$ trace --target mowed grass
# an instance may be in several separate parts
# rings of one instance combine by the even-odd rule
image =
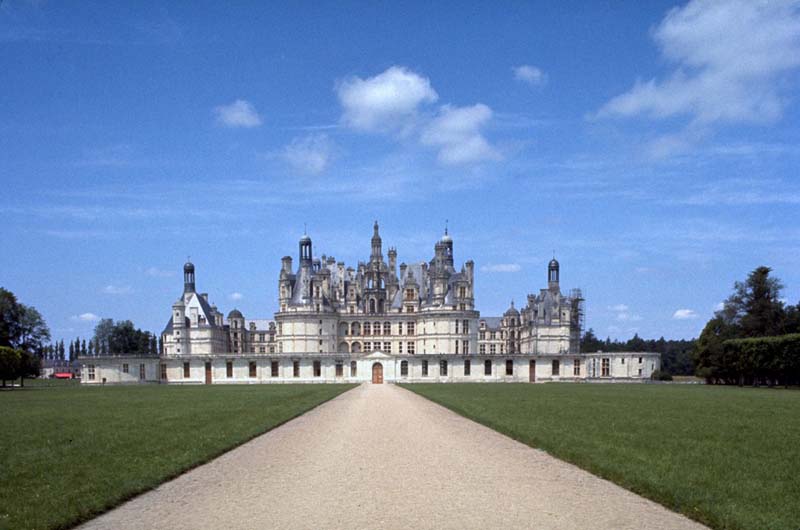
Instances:
[[[0,392],[0,529],[57,528],[69,527],[104,511],[293,418],[355,386],[353,385],[222,385],[188,387],[145,385],[131,386],[36,388]]]
[[[691,385],[511,384],[412,384],[403,386],[452,410],[529,445],[539,448],[712,527],[730,529],[800,529],[800,391]]]

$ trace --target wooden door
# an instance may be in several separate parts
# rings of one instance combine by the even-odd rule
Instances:
[[[383,367],[381,363],[374,363],[372,369],[372,384],[383,384]]]
[[[536,363],[535,365],[535,360],[530,360],[529,367],[529,382],[533,383],[534,381],[535,383],[535,369]]]
[[[206,362],[205,365],[205,384],[212,384],[212,366],[211,362]]]

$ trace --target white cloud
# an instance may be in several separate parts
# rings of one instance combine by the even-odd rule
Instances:
[[[546,84],[547,80],[547,75],[540,69],[534,66],[528,65],[523,65],[512,68],[515,79],[524,82],[533,86],[540,86]]]
[[[419,106],[424,103],[432,103],[438,100],[438,95],[431,86],[429,79],[421,76],[403,66],[392,66],[382,73],[370,78],[364,79],[354,77],[340,81],[336,87],[336,92],[344,111],[342,119],[345,124],[356,129],[370,131],[388,131],[406,128],[413,124]]]
[[[229,299],[233,301],[237,301],[242,300],[243,296],[241,293],[237,292],[234,292],[229,295]]]
[[[316,175],[322,173],[331,163],[333,156],[333,146],[328,136],[324,134],[314,134],[299,138],[293,139],[291,143],[284,148],[282,154],[283,159],[297,171],[301,173]]]
[[[175,272],[171,271],[162,270],[156,267],[149,267],[145,272],[148,276],[155,277],[170,277],[175,276]]]
[[[103,294],[118,295],[122,295],[131,294],[134,290],[129,286],[120,286],[109,284],[102,289]]]
[[[255,108],[249,101],[239,99],[228,105],[217,106],[214,111],[217,118],[217,122],[228,127],[242,127],[249,128],[256,127],[262,124],[262,120]]]
[[[420,139],[423,144],[439,148],[438,157],[439,162],[446,165],[454,165],[478,162],[484,160],[495,160],[500,158],[499,154],[488,142],[481,133],[480,128],[492,118],[492,110],[487,106],[481,103],[472,106],[460,107],[444,105],[437,116],[424,130]]]
[[[692,309],[678,309],[673,314],[672,318],[676,320],[686,320],[698,318],[699,315]]]
[[[609,306],[608,309],[616,313],[616,320],[623,322],[634,322],[641,321],[642,317],[637,314],[631,313],[629,307],[625,304],[616,304],[618,305]]]
[[[504,273],[510,273],[517,272],[521,270],[521,265],[514,263],[509,263],[508,264],[504,264],[484,265],[479,269],[483,272]]]
[[[722,311],[725,307],[725,306],[724,302],[719,302],[719,303],[715,305],[714,309],[715,313],[717,311]]]
[[[749,0],[734,0],[723,2],[708,0],[694,0],[683,7],[671,9],[652,34],[665,59],[674,64],[674,69],[666,79],[637,81],[630,90],[608,101],[596,116],[644,116],[655,119],[686,117],[689,124],[678,134],[670,134],[656,140],[652,149],[656,155],[667,155],[703,138],[716,124],[771,123],[781,118],[786,99],[780,91],[787,86],[781,76],[800,66],[800,4],[791,0],[756,2]]]
[[[75,321],[84,322],[94,322],[100,320],[99,316],[95,314],[90,312],[86,312],[79,315],[71,316],[71,320]]]

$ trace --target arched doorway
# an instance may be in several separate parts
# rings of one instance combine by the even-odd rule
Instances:
[[[372,367],[372,384],[383,384],[383,367],[381,363],[375,362]]]

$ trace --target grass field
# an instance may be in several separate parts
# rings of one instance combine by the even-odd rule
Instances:
[[[93,516],[188,469],[205,462],[349,389],[354,385],[224,385],[184,387],[149,385],[145,386],[28,388],[0,392],[0,529],[55,528],[68,527]]]
[[[403,386],[476,421],[576,465],[717,529],[800,529],[800,391],[687,385],[471,384],[413,384]]]

